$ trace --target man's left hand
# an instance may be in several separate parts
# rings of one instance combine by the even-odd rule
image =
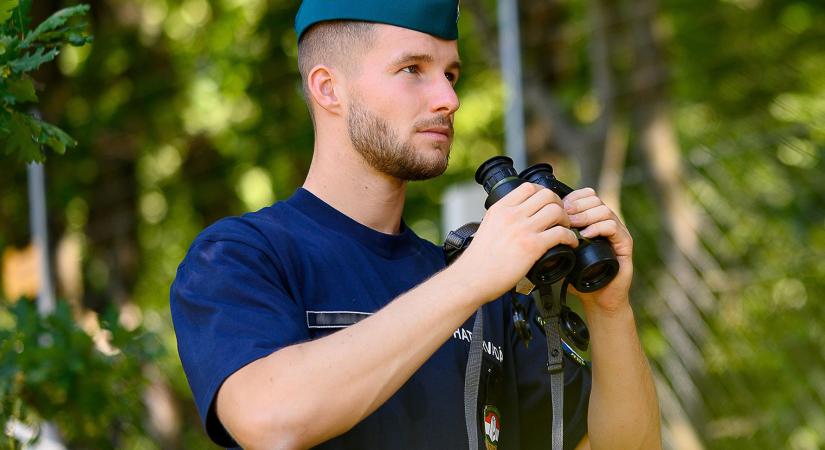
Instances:
[[[629,232],[625,225],[609,207],[603,203],[592,188],[583,188],[574,191],[563,198],[565,209],[571,221],[571,226],[580,229],[580,234],[586,238],[604,237],[609,240],[619,263],[619,270],[615,278],[606,287],[591,293],[581,293],[571,287],[571,291],[580,298],[586,309],[595,307],[609,313],[613,312],[628,306],[629,292],[632,279],[633,269],[632,259],[633,241]]]

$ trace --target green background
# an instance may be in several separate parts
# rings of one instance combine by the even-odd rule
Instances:
[[[529,162],[549,161],[567,184],[596,186],[625,219],[635,239],[634,307],[645,350],[651,359],[661,403],[665,447],[674,449],[825,448],[825,361],[822,299],[825,295],[825,71],[825,4],[818,1],[770,0],[595,0],[553,0],[521,4]],[[300,92],[292,21],[298,2],[274,0],[103,0],[91,2],[88,30],[95,42],[82,47],[65,47],[56,60],[33,74],[44,119],[57,125],[79,142],[62,156],[50,154],[45,164],[51,249],[55,265],[78,275],[79,281],[59,283],[62,308],[51,324],[38,320],[24,304],[3,298],[0,323],[4,338],[1,423],[12,417],[31,424],[46,418],[57,423],[69,448],[208,448],[178,360],[168,306],[168,288],[191,240],[202,228],[222,217],[250,211],[288,197],[302,182],[311,158],[312,129]],[[470,180],[480,162],[503,151],[503,94],[497,58],[495,2],[462,1],[459,44],[465,69],[457,88],[462,104],[456,116],[456,139],[447,173],[438,179],[410,184],[405,220],[422,236],[441,243],[441,201],[446,187]],[[25,165],[5,156],[0,166],[0,252],[30,244]],[[81,326],[94,311],[120,353],[103,357]],[[69,3],[42,1],[31,10],[35,23]],[[8,437],[0,446],[18,446]]]

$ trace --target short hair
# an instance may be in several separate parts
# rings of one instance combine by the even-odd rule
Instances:
[[[312,26],[303,33],[298,43],[298,67],[302,82],[302,91],[311,115],[314,119],[307,83],[309,73],[317,64],[323,64],[340,68],[350,75],[358,66],[358,57],[371,46],[374,38],[374,24],[370,22],[346,20],[323,21]]]

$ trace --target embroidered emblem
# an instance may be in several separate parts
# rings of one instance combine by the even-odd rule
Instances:
[[[484,420],[485,442],[486,450],[497,450],[501,425],[500,418],[500,414],[496,407],[491,405],[486,405],[483,410]]]

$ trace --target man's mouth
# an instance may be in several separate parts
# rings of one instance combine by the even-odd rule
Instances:
[[[452,127],[442,126],[437,126],[433,127],[428,127],[418,132],[423,133],[435,135],[439,135],[446,139],[451,139],[453,132]]]

